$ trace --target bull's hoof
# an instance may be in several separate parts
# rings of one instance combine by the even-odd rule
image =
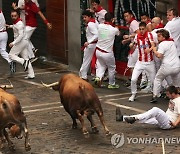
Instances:
[[[109,131],[107,131],[106,134],[107,137],[112,135],[113,134]]]
[[[72,125],[72,129],[77,129],[77,125]]]
[[[29,145],[25,147],[25,149],[26,151],[30,151],[31,150],[31,146]]]
[[[85,138],[89,138],[89,132],[87,131],[85,132],[83,132],[83,134]]]
[[[98,127],[92,127],[92,133],[96,134],[97,133],[100,131],[96,128]]]

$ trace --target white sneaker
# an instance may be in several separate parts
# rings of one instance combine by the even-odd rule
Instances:
[[[137,95],[134,94],[133,93],[129,99],[129,102],[131,102],[135,101],[135,96]]]

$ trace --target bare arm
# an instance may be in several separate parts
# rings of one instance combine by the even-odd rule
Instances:
[[[41,11],[38,12],[38,13],[41,18],[45,23],[47,25],[48,29],[52,29],[52,24],[48,22],[48,21]]]
[[[163,54],[162,54],[158,52],[156,47],[153,47],[153,51],[156,57],[159,58],[163,58]]]
[[[174,127],[178,126],[180,123],[180,114],[175,122],[171,122],[171,125]]]

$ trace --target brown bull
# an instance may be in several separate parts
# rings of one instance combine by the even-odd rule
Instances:
[[[44,86],[48,87],[52,87],[54,90],[59,91],[61,102],[63,105],[65,109],[70,115],[73,121],[72,128],[77,128],[76,118],[77,120],[78,118],[82,126],[83,135],[84,134],[88,134],[88,132],[85,126],[83,118],[83,115],[86,115],[91,124],[92,130],[94,133],[98,132],[97,128],[92,118],[92,113],[93,115],[94,111],[96,112],[103,126],[107,136],[108,135],[111,134],[110,133],[104,122],[103,112],[100,101],[93,88],[92,85],[77,76],[78,75],[72,74],[66,74],[59,80],[61,81],[48,85],[43,83]]]
[[[25,117],[20,104],[17,98],[13,95],[8,93],[1,88],[0,89],[0,136],[3,141],[4,136],[7,141],[10,149],[10,150],[14,150],[14,146],[12,142],[9,137],[8,133],[7,133],[5,128],[10,128],[10,131],[13,137],[15,137],[22,138],[22,134],[25,138],[25,148],[27,151],[31,149],[30,146],[28,136],[28,132],[27,128],[26,117]],[[2,144],[1,146],[3,146]]]

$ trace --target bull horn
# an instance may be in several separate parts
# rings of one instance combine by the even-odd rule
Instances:
[[[58,85],[59,83],[60,82],[55,82],[51,84],[46,84],[41,81],[41,82],[43,86],[48,88],[54,86]]]
[[[6,79],[9,81],[10,85],[0,85],[0,88],[5,89],[12,89],[13,87],[13,86],[10,80]]]

